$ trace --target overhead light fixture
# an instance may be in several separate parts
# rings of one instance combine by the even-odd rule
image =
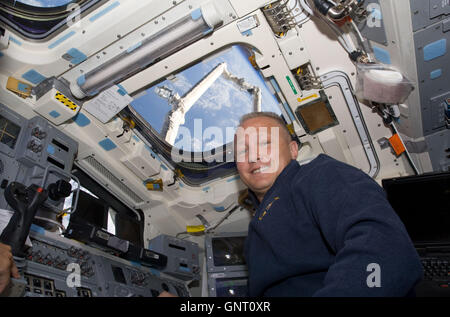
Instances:
[[[74,96],[80,99],[98,94],[102,90],[115,84],[147,67],[155,62],[168,56],[205,36],[210,33],[219,25],[223,22],[222,18],[214,4],[209,2],[200,8],[194,11],[189,15],[179,20],[158,33],[135,45],[106,63],[79,77],[76,82],[72,82],[70,87]]]

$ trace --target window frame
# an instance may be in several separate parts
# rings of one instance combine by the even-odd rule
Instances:
[[[70,3],[58,7],[37,7],[12,0],[0,0],[0,11],[5,13],[0,14],[0,21],[4,23],[13,32],[28,39],[37,41],[50,40],[56,36],[67,28],[67,17],[72,13],[65,10],[57,16],[53,16],[53,18],[48,20],[60,20],[46,32],[39,34],[34,34],[27,31],[20,27],[17,22],[11,20],[4,14],[8,14],[4,7],[17,13],[21,10],[26,14],[30,15],[38,13],[37,17],[43,17],[47,16],[51,17],[50,12],[57,12],[62,9],[66,9]],[[72,3],[81,3],[81,19],[89,13],[104,4],[102,0],[76,0]]]
[[[172,158],[172,151],[174,146],[166,142],[158,131],[151,126],[152,125],[130,105],[122,111],[120,116],[131,118],[136,124],[134,130],[139,136],[147,141],[152,149],[156,154],[160,155],[163,160],[176,171],[176,177],[181,179],[187,184],[195,187],[203,185],[218,178],[224,178],[237,175],[236,165],[234,161],[234,141],[232,141],[210,150],[202,152],[183,151],[177,148],[176,154],[182,152],[183,157],[190,157],[190,162],[175,162]],[[173,72],[178,74],[212,56],[217,54],[221,51],[236,45],[249,47],[244,43],[228,43],[230,44],[202,57]],[[134,98],[138,97],[147,90],[163,82],[167,78],[161,78],[139,89],[134,95]],[[284,114],[285,109],[282,101],[275,92],[274,96],[278,102],[278,106],[281,113],[280,116],[288,123],[292,123],[290,117],[286,118]],[[266,78],[261,76],[269,90],[274,88],[270,78]],[[202,162],[197,162],[194,160],[200,156],[202,157]],[[175,157],[180,161],[181,156]]]

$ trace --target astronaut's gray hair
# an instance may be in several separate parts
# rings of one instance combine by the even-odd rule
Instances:
[[[280,116],[273,112],[252,112],[242,116],[239,122],[239,126],[242,126],[245,121],[255,118],[263,117],[270,118],[277,122],[278,125],[286,132],[290,142],[292,140],[292,136],[284,121]]]

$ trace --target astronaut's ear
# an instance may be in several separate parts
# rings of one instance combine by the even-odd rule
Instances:
[[[291,158],[293,159],[297,159],[298,155],[299,147],[298,148],[298,143],[295,141],[291,141],[289,144],[290,154],[291,152]]]

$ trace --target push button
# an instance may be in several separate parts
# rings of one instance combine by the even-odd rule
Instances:
[[[33,279],[33,286],[37,288],[41,288],[41,280],[37,279]]]

